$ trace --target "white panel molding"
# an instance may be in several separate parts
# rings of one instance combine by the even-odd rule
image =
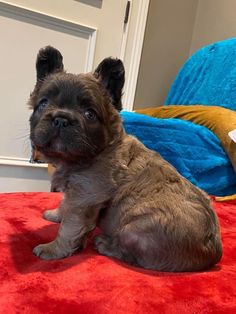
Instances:
[[[66,20],[40,12],[36,11],[30,10],[26,8],[8,3],[6,2],[0,2],[0,15],[27,22],[34,25],[39,25],[43,27],[51,28],[55,28],[59,31],[79,36],[86,36],[88,39],[88,45],[84,71],[88,72],[92,71],[95,52],[96,41],[97,35],[97,28],[73,22]],[[48,164],[43,164],[31,163],[25,158],[17,158],[9,156],[0,156],[0,165],[7,166],[33,167],[36,168],[46,168]]]
[[[43,163],[31,163],[30,164],[29,159],[16,157],[12,157],[0,156],[0,167],[1,165],[6,166],[16,166],[25,167],[42,168],[47,168],[48,166],[47,164]]]
[[[93,32],[89,34],[89,40],[87,53],[85,65],[84,72],[91,72],[93,69],[94,58],[96,45],[97,34],[97,30],[94,30]]]
[[[132,111],[134,102],[135,95],[138,76],[139,69],[141,58],[145,30],[147,18],[149,5],[150,0],[140,0],[134,36],[130,61],[130,65],[126,81],[125,92],[123,98],[123,106],[124,110]],[[127,43],[122,43],[122,53],[121,57],[123,58],[124,50]]]
[[[93,67],[93,62],[95,53],[95,49],[97,33],[97,28],[82,24],[74,22],[50,15],[37,11],[30,10],[21,6],[17,6],[9,3],[6,1],[0,1],[0,14],[7,17],[11,17],[15,19],[18,19],[29,22],[31,24],[38,25],[49,28],[56,27],[58,31],[70,33],[77,36],[82,35],[86,36],[88,39],[88,46],[86,59],[85,66],[85,72],[90,72]]]

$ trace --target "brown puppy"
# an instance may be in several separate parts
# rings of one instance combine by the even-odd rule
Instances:
[[[37,83],[28,103],[34,111],[30,119],[32,144],[52,163],[56,165],[56,170],[52,180],[54,184],[64,191],[64,199],[58,209],[44,212],[44,217],[48,220],[61,223],[57,238],[50,243],[38,245],[34,250],[34,254],[44,259],[57,259],[72,255],[76,251],[85,247],[87,237],[98,224],[103,233],[95,239],[95,246],[99,253],[126,261],[131,264],[150,269],[165,271],[196,271],[206,269],[218,262],[223,255],[218,222],[207,195],[184,178],[167,162],[157,153],[148,149],[135,138],[126,134],[123,128],[121,119],[117,110],[121,109],[121,96],[124,83],[124,69],[121,60],[108,58],[101,63],[94,74],[85,74],[75,75],[64,72],[61,53],[50,46],[40,50],[37,59]]]

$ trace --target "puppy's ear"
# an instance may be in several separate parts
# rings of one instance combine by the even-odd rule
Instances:
[[[122,109],[122,105],[121,101],[122,91],[124,85],[125,79],[125,71],[123,63],[121,60],[112,58],[106,58],[99,64],[94,73],[95,77],[99,79],[100,80],[102,84],[108,92],[112,99],[113,106],[119,111]]]
[[[37,81],[41,81],[48,75],[55,72],[63,71],[64,66],[63,65],[63,58],[60,52],[56,49],[50,46],[46,46],[46,47],[39,50],[36,61]]]

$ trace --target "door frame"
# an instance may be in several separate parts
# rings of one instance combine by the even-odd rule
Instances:
[[[134,27],[135,27],[134,34],[134,38],[129,38],[128,34],[129,30],[130,24],[124,29],[124,33],[123,38],[120,55],[120,58],[124,61],[126,69],[126,82],[124,90],[123,101],[123,106],[124,110],[131,111],[133,110],[136,89],[141,58],[143,45],[146,26],[149,6],[150,0],[139,0],[138,12]],[[131,52],[127,50],[127,46],[128,40],[132,42],[131,48]],[[133,2],[137,0],[131,0],[131,11],[130,13],[131,17],[128,19],[132,18],[132,13]],[[130,57],[127,56],[130,55]]]

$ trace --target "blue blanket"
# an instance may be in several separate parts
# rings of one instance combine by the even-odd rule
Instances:
[[[170,90],[167,98],[165,104],[180,104],[184,105],[193,104],[218,105],[234,110],[236,110],[236,38],[214,43],[199,50],[187,61],[178,74]]]
[[[180,173],[194,184],[206,191],[208,193],[214,195],[228,195],[236,193],[236,176],[231,164],[218,139],[210,130],[202,126],[196,125],[190,122],[177,119],[162,119],[154,118],[144,115],[122,111],[121,115],[124,121],[124,126],[127,133],[135,136],[149,148],[158,152],[165,159],[173,165]]]

